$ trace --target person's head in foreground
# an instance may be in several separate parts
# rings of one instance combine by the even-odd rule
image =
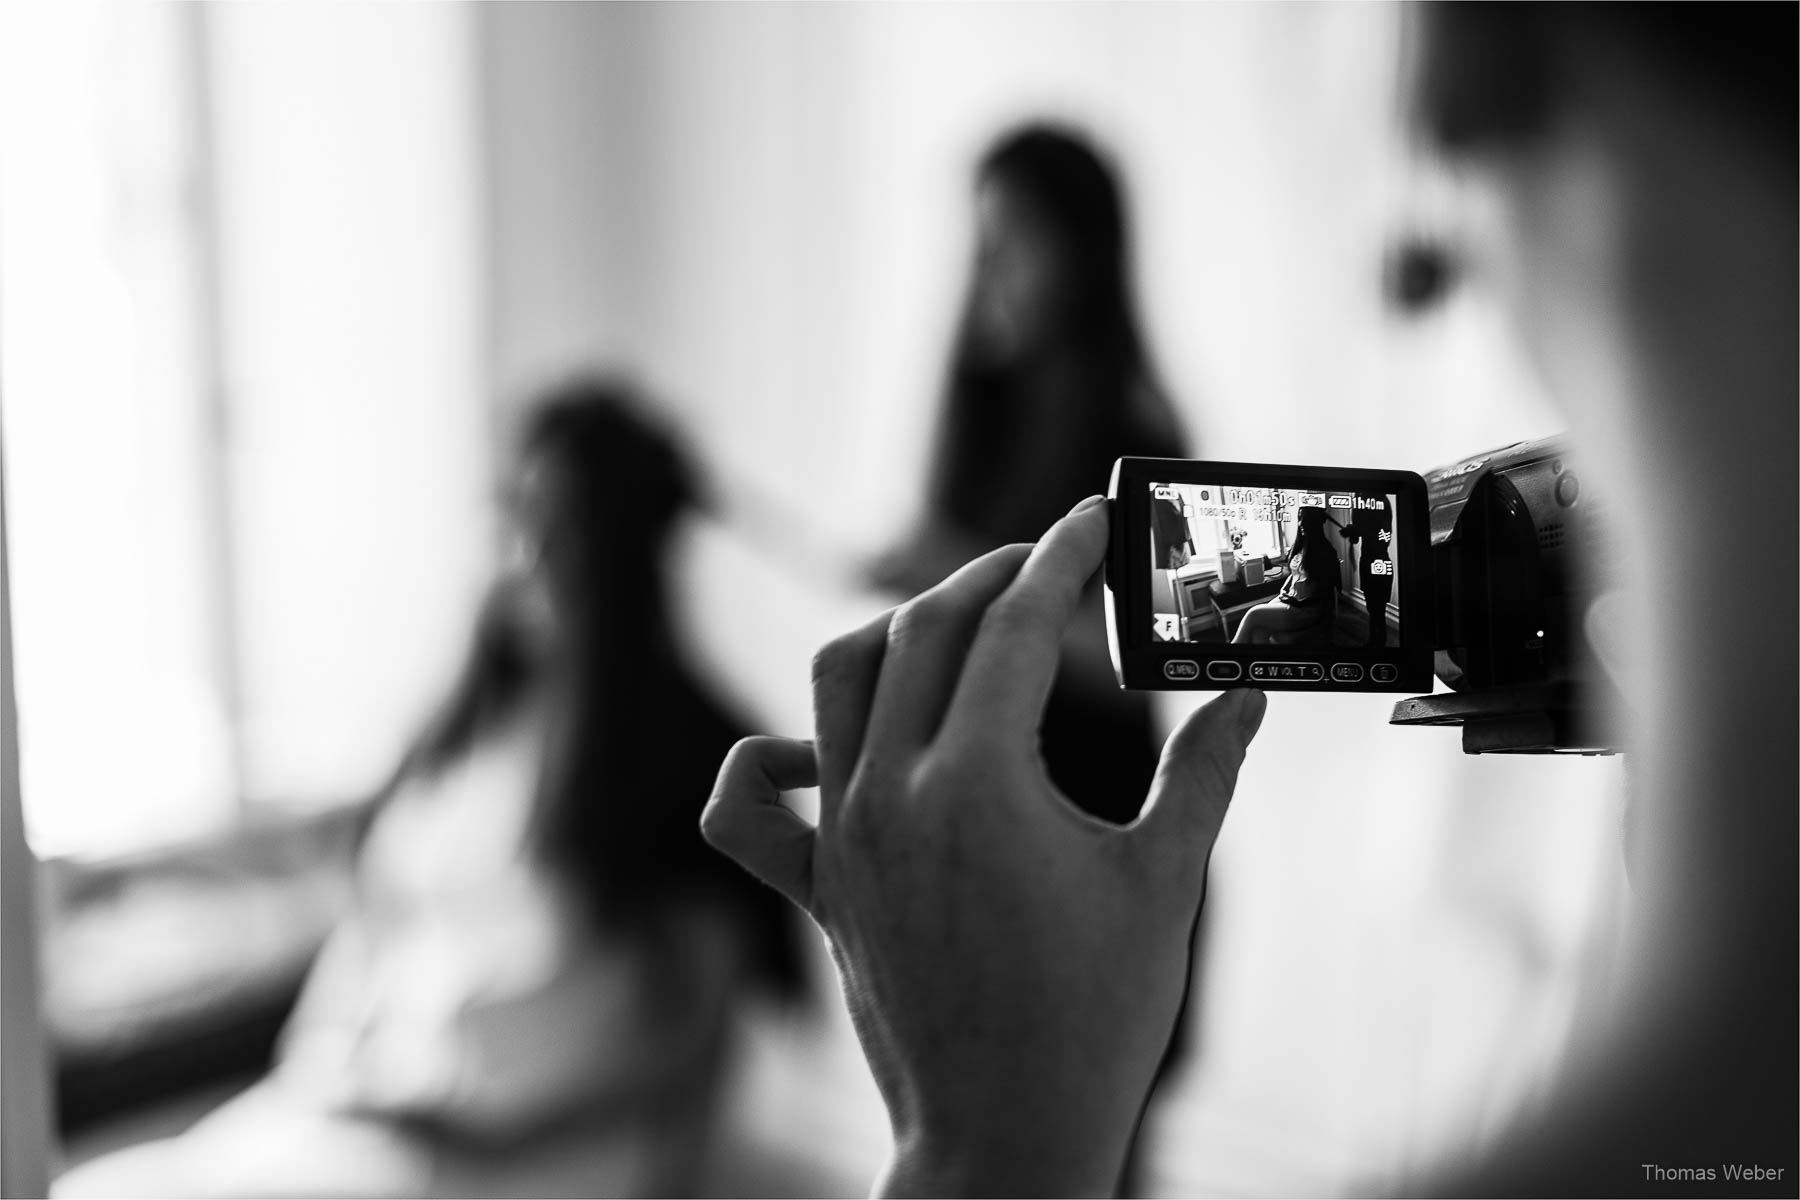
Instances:
[[[1631,796],[1623,843],[1635,894],[1629,952],[1614,1011],[1571,1055],[1549,1096],[1488,1149],[1449,1154],[1426,1189],[1438,1194],[1794,1193],[1796,1186],[1796,562],[1794,538],[1765,535],[1795,522],[1796,332],[1795,7],[1445,6],[1409,13],[1415,118],[1458,165],[1484,222],[1463,232],[1474,285],[1496,287],[1619,519],[1622,588],[1596,607],[1588,629],[1624,697]],[[1057,522],[1034,547],[1005,547],[820,653],[813,742],[752,738],[728,757],[704,821],[711,840],[811,913],[833,942],[858,1033],[892,1117],[896,1151],[882,1186],[892,1193],[1096,1194],[1114,1188],[1190,971],[1188,935],[1237,770],[1266,705],[1259,693],[1234,691],[1202,708],[1171,736],[1142,818],[1122,829],[1085,821],[1045,783],[1035,734],[1065,625],[1104,554],[1107,525],[1097,499]],[[1698,545],[1740,569],[1726,586],[1677,571],[1673,549]],[[780,790],[820,785],[817,828],[779,806]],[[1650,1167],[1707,1168],[1670,1185]],[[1756,1165],[1763,1176],[1730,1176],[1726,1164]]]

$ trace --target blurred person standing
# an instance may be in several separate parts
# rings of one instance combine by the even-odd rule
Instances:
[[[976,173],[975,206],[978,225],[974,269],[951,357],[923,516],[905,542],[878,560],[871,574],[876,585],[910,595],[929,589],[971,559],[1005,543],[1034,540],[1079,498],[1105,489],[1113,461],[1122,455],[1183,456],[1185,449],[1179,423],[1152,366],[1131,296],[1127,218],[1121,185],[1101,152],[1070,130],[1033,124],[1005,135],[983,156]],[[1050,775],[1064,794],[1092,814],[1114,822],[1130,821],[1154,770],[1160,745],[1148,699],[1118,690],[1099,631],[1099,597],[1096,589],[1085,600],[1094,617],[1069,644],[1045,719],[1044,744]]]
[[[743,731],[680,666],[666,614],[661,559],[670,526],[695,500],[681,454],[617,386],[579,382],[554,394],[529,419],[508,491],[511,560],[485,600],[462,672],[375,807],[358,857],[356,903],[315,961],[268,1076],[176,1138],[136,1147],[72,1171],[58,1186],[59,1195],[564,1195],[693,1193],[701,1188],[738,1005],[757,986],[791,999],[802,986],[798,942],[776,895],[746,879],[704,843],[695,827],[718,761]]]

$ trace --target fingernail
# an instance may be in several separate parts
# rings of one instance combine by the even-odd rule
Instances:
[[[1073,515],[1083,512],[1104,502],[1104,497],[1098,494],[1091,495],[1077,503],[1070,511],[1068,515]]]
[[[1265,715],[1267,706],[1266,694],[1256,689],[1241,689],[1240,694],[1238,720],[1241,733],[1246,741],[1253,737],[1259,729]]]

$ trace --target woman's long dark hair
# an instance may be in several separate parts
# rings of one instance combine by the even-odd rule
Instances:
[[[1077,500],[1105,488],[1113,459],[1124,454],[1177,456],[1183,453],[1178,421],[1157,383],[1131,299],[1127,223],[1121,187],[1102,155],[1077,134],[1051,126],[1031,125],[1007,135],[984,156],[976,173],[979,183],[999,186],[1031,207],[1048,227],[1064,259],[1066,288],[1057,338],[1076,374],[1069,384],[1080,404],[1072,420],[1035,411],[1017,364],[994,365],[978,353],[973,288],[954,344],[928,496],[932,513],[990,542],[1032,540]],[[1059,420],[1053,463],[1023,463],[1009,453],[1026,421]]]
[[[1336,571],[1342,562],[1326,531],[1329,515],[1325,509],[1311,506],[1300,507],[1294,542],[1288,552],[1287,559],[1291,563],[1297,560],[1303,564],[1307,574],[1314,584],[1324,584],[1335,589],[1338,585]]]
[[[1315,550],[1319,544],[1331,548],[1325,533],[1325,525],[1328,515],[1325,509],[1306,505],[1298,510],[1295,539],[1288,553],[1288,557],[1302,556]]]
[[[720,761],[743,732],[680,663],[667,614],[662,557],[673,522],[697,500],[691,472],[673,440],[645,417],[625,387],[602,381],[579,381],[552,393],[530,416],[521,438],[520,463],[538,465],[552,477],[544,554],[560,616],[556,664],[533,656],[507,588],[495,588],[481,610],[467,661],[447,700],[404,758],[399,778],[434,773],[468,752],[542,688],[554,699],[548,747],[533,811],[531,845],[538,858],[582,895],[596,930],[647,936],[673,904],[700,896],[726,901],[743,918],[760,974],[780,992],[792,994],[801,984],[798,947],[784,902],[704,844],[697,825]]]

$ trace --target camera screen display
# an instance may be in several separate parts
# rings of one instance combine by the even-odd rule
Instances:
[[[1318,691],[1399,691],[1431,688],[1434,630],[1428,497],[1422,477],[1403,471],[1125,457],[1115,463],[1105,595],[1110,647],[1120,683],[1127,688],[1207,688],[1249,686]]]
[[[1149,562],[1150,640],[1165,643],[1385,648],[1400,645],[1402,614],[1397,584],[1400,567],[1394,544],[1396,493],[1352,488],[1232,486],[1215,482],[1150,482]]]

